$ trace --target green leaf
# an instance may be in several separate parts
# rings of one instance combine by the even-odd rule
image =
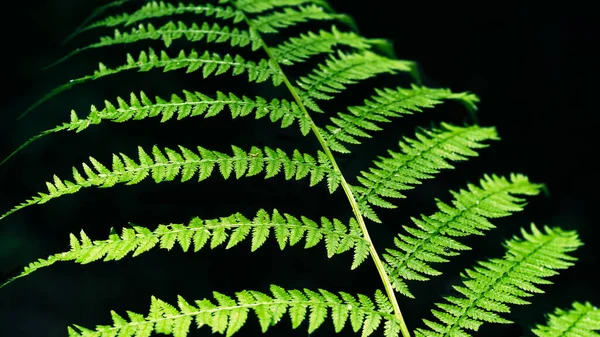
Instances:
[[[337,56],[332,56],[314,70],[308,75],[300,78],[296,83],[304,104],[315,111],[321,112],[314,102],[314,100],[329,100],[333,98],[335,94],[339,93],[346,89],[348,85],[351,85],[363,80],[371,78],[377,75],[387,73],[394,74],[398,72],[409,72],[413,70],[414,66],[414,62],[393,59],[382,56],[369,51],[346,54],[338,51]]]
[[[229,42],[230,46],[235,47],[237,46],[242,47],[251,46],[253,51],[261,47],[261,41],[259,37],[247,30],[241,30],[236,27],[222,26],[217,23],[210,24],[205,22],[200,25],[194,23],[188,26],[183,21],[169,21],[168,23],[157,28],[150,23],[146,24],[141,24],[137,27],[130,30],[129,32],[116,29],[113,36],[104,36],[100,37],[100,41],[75,50],[52,64],[49,67],[55,66],[86,50],[94,49],[123,44],[130,44],[141,41],[148,40],[162,40],[167,48],[170,46],[174,40],[180,39],[184,39],[191,42],[198,42],[204,40],[210,43],[222,43]]]
[[[456,192],[450,192],[454,197],[450,205],[438,200],[436,201],[439,211],[429,216],[422,215],[420,219],[412,218],[416,227],[403,226],[408,233],[399,235],[395,241],[396,249],[389,249],[383,256],[386,262],[386,270],[396,290],[408,297],[413,297],[405,282],[409,280],[416,280],[424,281],[433,276],[441,274],[430,264],[448,262],[450,257],[457,256],[460,252],[471,248],[456,240],[471,235],[484,235],[484,232],[496,228],[488,219],[505,217],[522,210],[525,204],[525,199],[520,196],[538,195],[543,185],[531,183],[525,175],[513,174],[508,178],[496,176],[485,176],[480,180],[480,185],[468,184],[466,188]]]
[[[449,161],[462,161],[479,154],[474,150],[486,147],[484,141],[497,139],[496,129],[492,128],[484,128],[477,126],[460,127],[442,123],[440,129],[424,130],[416,134],[415,139],[407,138],[399,144],[401,152],[389,151],[389,157],[381,157],[375,163],[376,168],[370,168],[368,172],[363,170],[357,179],[363,186],[355,187],[357,203],[366,217],[376,222],[380,222],[372,210],[366,206],[370,204],[378,207],[389,208],[397,207],[382,197],[406,198],[402,191],[411,189],[423,180],[432,178],[443,169],[453,168]]]
[[[327,142],[332,143],[341,142],[351,144],[361,144],[359,138],[371,138],[373,132],[382,130],[381,123],[389,123],[393,118],[397,118],[423,111],[423,109],[431,108],[448,100],[454,100],[470,106],[476,110],[475,104],[480,100],[474,95],[466,92],[462,93],[454,93],[447,89],[435,89],[419,86],[413,84],[410,89],[401,88],[391,89],[375,89],[376,94],[369,99],[364,101],[364,105],[348,107],[349,113],[338,113],[336,117],[331,117],[332,123],[321,130]],[[343,153],[349,152],[346,148],[335,147],[331,149]]]
[[[506,253],[502,259],[497,258],[478,262],[477,266],[462,273],[463,285],[453,287],[463,296],[459,298],[449,296],[445,298],[448,303],[437,304],[438,310],[431,310],[440,323],[424,320],[429,329],[418,328],[415,332],[416,337],[447,335],[468,335],[463,329],[476,331],[484,322],[505,324],[512,322],[501,317],[500,313],[509,312],[508,305],[513,304],[529,304],[523,299],[539,292],[544,292],[536,286],[549,283],[546,278],[558,274],[558,270],[565,269],[572,265],[575,258],[567,254],[578,248],[581,244],[576,232],[546,227],[541,231],[532,223],[530,232],[521,229],[522,237],[516,237],[505,242]],[[496,305],[490,305],[494,302],[507,305],[500,308]]]
[[[188,335],[191,322],[195,317],[198,327],[207,326],[214,332],[223,333],[227,336],[233,335],[243,326],[250,308],[254,310],[262,327],[265,332],[273,325],[279,322],[282,315],[288,312],[292,318],[292,324],[295,329],[306,317],[306,307],[310,308],[308,333],[320,328],[330,313],[347,311],[351,306],[353,311],[369,317],[365,323],[359,322],[357,327],[366,331],[373,331],[379,327],[381,321],[398,323],[397,319],[391,314],[375,310],[372,306],[360,304],[364,302],[369,303],[368,297],[359,294],[360,302],[353,296],[343,293],[339,295],[322,290],[318,292],[307,290],[286,290],[277,286],[271,286],[271,294],[269,295],[256,291],[245,290],[237,293],[235,298],[216,292],[213,293],[216,303],[209,299],[198,300],[194,306],[179,296],[177,307],[152,297],[150,313],[147,317],[129,312],[130,321],[113,312],[113,326],[97,326],[95,331],[78,326],[70,327],[70,335],[83,337],[112,336],[147,336],[149,331],[183,337]],[[339,320],[336,329],[343,329],[344,322]]]
[[[214,166],[218,165],[223,176],[226,180],[235,165],[237,167],[236,176],[240,177],[254,175],[263,171],[263,163],[268,163],[266,169],[266,179],[279,173],[279,168],[282,164],[288,166],[295,172],[300,166],[309,168],[311,175],[311,186],[316,183],[326,175],[329,179],[339,179],[329,177],[340,174],[332,168],[330,163],[322,161],[318,162],[307,154],[296,158],[291,158],[284,151],[265,148],[268,157],[262,157],[262,152],[257,148],[252,148],[248,153],[234,147],[234,155],[228,155],[198,147],[198,154],[188,149],[180,147],[180,152],[175,155],[173,150],[165,149],[172,154],[170,158],[166,158],[161,150],[155,147],[151,157],[141,146],[138,150],[139,163],[120,153],[124,166],[118,164],[114,170],[109,170],[91,157],[92,167],[82,164],[88,178],[85,178],[74,169],[74,182],[54,178],[53,182],[47,182],[48,194],[42,193],[29,199],[0,216],[0,220],[23,208],[37,204],[41,204],[62,196],[79,192],[82,188],[97,187],[111,187],[117,184],[133,185],[143,181],[150,173],[155,182],[172,181],[180,175],[182,182],[189,179],[197,172],[200,181],[206,179],[212,175]],[[289,180],[293,176],[285,176]]]
[[[120,260],[131,254],[136,257],[154,248],[158,248],[170,250],[177,246],[187,252],[192,246],[195,253],[204,248],[209,241],[211,250],[225,245],[228,250],[251,237],[251,250],[254,251],[262,246],[272,231],[276,233],[276,237],[281,249],[285,248],[284,242],[289,242],[290,246],[298,243],[302,238],[306,238],[306,248],[312,247],[324,240],[343,240],[346,247],[342,250],[327,248],[328,257],[352,250],[356,256],[361,256],[360,261],[355,260],[354,268],[368,256],[368,245],[362,235],[355,220],[351,218],[349,227],[339,220],[322,218],[321,225],[305,217],[298,218],[286,213],[282,215],[276,209],[271,213],[260,209],[252,221],[239,213],[217,219],[205,220],[194,218],[187,225],[181,224],[160,225],[153,231],[147,228],[135,225],[130,228],[125,228],[120,235],[113,231],[107,240],[92,240],[81,230],[80,237],[70,234],[70,251],[52,255],[45,259],[40,259],[31,263],[19,274],[0,285],[1,288],[20,278],[27,276],[40,269],[48,267],[58,262],[72,261],[83,264],[101,260]]]
[[[346,46],[361,50],[365,50],[370,48],[369,40],[351,32],[341,32],[333,25],[331,31],[320,30],[318,34],[311,32],[305,34],[301,34],[297,37],[293,37],[286,41],[270,49],[273,57],[283,65],[292,65],[298,63],[302,63],[312,56],[324,53],[328,54],[333,52],[335,46]]]
[[[272,79],[273,85],[278,86],[283,82],[279,71],[269,66],[267,61],[263,59],[259,62],[247,61],[239,55],[232,56],[228,54],[222,55],[205,51],[202,55],[193,49],[189,51],[182,50],[175,56],[170,55],[164,50],[157,52],[150,48],[148,52],[142,51],[137,58],[128,53],[126,63],[112,68],[107,67],[101,63],[98,69],[92,74],[74,79],[67,83],[54,89],[29,107],[19,118],[23,117],[39,105],[51,98],[79,84],[118,74],[125,71],[134,70],[145,72],[154,69],[161,69],[165,72],[181,69],[185,69],[189,73],[202,70],[205,78],[212,74],[218,64],[219,70],[213,75],[220,75],[230,70],[232,76],[248,73],[248,81],[260,83]]]
[[[591,337],[598,337],[600,329],[600,310],[588,302],[584,303],[574,302],[572,308],[564,310],[559,308],[555,309],[554,313],[547,315],[547,325],[538,325],[532,331],[537,337],[576,337],[580,336]]]
[[[78,33],[88,30],[105,27],[113,27],[123,25],[131,25],[140,21],[163,17],[172,17],[175,15],[198,14],[219,19],[231,20],[235,23],[242,21],[244,17],[244,13],[227,6],[215,6],[211,4],[202,4],[204,5],[177,3],[177,4],[161,1],[151,1],[129,15],[127,13],[110,16],[90,24],[81,29]]]
[[[251,13],[255,14],[264,12],[282,7],[295,6],[306,4],[313,4],[318,5],[326,9],[331,9],[325,0],[240,0],[236,1],[236,7],[247,13]]]
[[[250,26],[252,27],[261,33],[277,33],[282,29],[295,26],[300,23],[311,21],[336,20],[342,21],[347,18],[346,16],[325,11],[324,8],[316,5],[308,5],[297,8],[285,8],[281,11],[273,12],[258,16],[250,21]]]

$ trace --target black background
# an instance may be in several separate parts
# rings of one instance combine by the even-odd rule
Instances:
[[[577,252],[578,264],[554,279],[545,294],[533,297],[533,305],[514,309],[509,318],[518,323],[512,326],[486,325],[476,336],[530,336],[528,327],[543,321],[543,312],[570,305],[572,300],[600,302],[595,280],[599,248],[593,243],[599,233],[595,221],[597,109],[595,103],[598,56],[592,47],[597,44],[598,24],[590,7],[573,2],[554,7],[491,5],[487,7],[436,7],[432,2],[404,8],[392,1],[372,0],[367,4],[356,1],[331,1],[337,10],[354,16],[364,36],[392,39],[398,58],[418,61],[428,85],[474,92],[482,98],[477,120],[481,125],[496,126],[503,141],[495,142],[478,157],[408,193],[408,199],[396,202],[401,207],[393,211],[381,211],[384,225],[370,224],[377,247],[390,247],[392,235],[412,216],[434,212],[433,198],[449,199],[448,189],[455,190],[487,173],[506,174],[517,171],[547,185],[550,195],[533,197],[524,212],[493,222],[499,227],[486,238],[477,237],[465,241],[475,249],[441,268],[445,275],[425,284],[412,284],[417,300],[399,299],[410,328],[421,326],[420,318],[430,318],[429,309],[459,279],[458,273],[476,259],[502,255],[500,243],[531,222],[578,230],[585,245]],[[68,324],[109,324],[109,310],[146,312],[151,294],[174,304],[178,293],[189,300],[208,297],[213,289],[227,294],[242,289],[268,290],[268,285],[372,294],[381,284],[370,261],[355,271],[349,271],[351,256],[343,255],[327,260],[322,245],[306,251],[297,246],[281,253],[272,241],[250,256],[248,242],[231,249],[191,253],[154,251],[135,259],[81,266],[68,263],[46,269],[0,290],[0,336],[64,336]],[[217,178],[201,183],[155,185],[148,181],[139,186],[87,191],[22,210],[0,224],[0,273],[13,273],[30,261],[66,249],[68,233],[84,229],[92,238],[104,238],[110,227],[120,228],[130,221],[152,227],[159,223],[185,222],[192,216],[214,218],[240,211],[249,216],[259,208],[276,208],[289,214],[347,219],[350,214],[342,192],[329,196],[324,186],[308,189],[306,181],[286,182],[280,177],[265,182],[260,178],[227,181]],[[170,73],[127,74],[84,85],[54,98],[18,122],[14,118],[44,93],[61,83],[94,70],[99,59],[118,65],[127,49],[118,47],[83,54],[48,72],[40,69],[73,48],[95,40],[94,33],[64,46],[59,43],[95,8],[100,1],[18,1],[2,11],[2,115],[0,119],[0,156],[7,154],[29,137],[64,121],[73,107],[84,117],[91,104],[141,90],[163,96],[186,88],[231,91],[242,87],[247,94],[279,94],[264,84],[247,89],[243,80],[213,79],[203,83],[199,76]],[[55,173],[67,178],[71,168],[91,155],[106,163],[114,152],[134,153],[137,146],[201,146],[227,152],[230,144],[272,146],[290,150],[295,148],[314,153],[318,145],[312,138],[303,138],[293,129],[281,131],[266,120],[241,119],[232,121],[224,114],[211,120],[198,119],[161,125],[156,121],[94,127],[80,134],[53,135],[33,144],[0,169],[0,207],[4,210],[45,188],[43,182]],[[383,154],[403,136],[412,134],[416,126],[431,126],[431,121],[472,122],[459,104],[447,104],[425,114],[398,120],[373,140],[368,140],[350,156],[340,156],[340,166],[351,175],[367,168],[374,155]],[[351,89],[342,99],[357,103],[371,93],[365,89],[382,83],[374,81]],[[291,332],[285,323],[273,329],[272,335],[306,336],[306,326]],[[258,325],[252,321],[241,333],[256,335]],[[328,324],[312,335],[324,336],[333,332]],[[210,334],[205,328],[191,333],[191,337]],[[342,335],[352,335],[347,328]]]

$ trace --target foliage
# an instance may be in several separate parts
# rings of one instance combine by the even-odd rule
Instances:
[[[323,182],[330,194],[344,194],[349,203],[347,222],[322,214],[319,221],[262,207],[253,217],[236,213],[214,219],[192,218],[189,222],[161,224],[154,228],[134,224],[121,230],[111,229],[107,239],[91,239],[83,230],[77,235],[71,234],[69,250],[32,262],[0,288],[46,267],[69,261],[79,264],[134,258],[155,248],[169,250],[178,246],[184,251],[233,247],[247,240],[253,253],[271,239],[282,249],[304,242],[304,249],[323,244],[327,257],[350,252],[354,255],[350,269],[357,269],[370,257],[382,281],[382,289],[374,290],[374,297],[318,289],[288,290],[273,284],[269,293],[243,289],[232,296],[214,292],[214,298],[188,302],[180,296],[175,306],[152,296],[148,315],[128,311],[126,317],[112,312],[112,323],[89,329],[75,324],[68,328],[69,336],[120,337],[144,337],[156,333],[187,337],[194,322],[196,327],[210,327],[212,332],[231,336],[243,328],[252,312],[264,333],[288,315],[294,329],[306,324],[309,335],[329,320],[337,333],[349,324],[352,331],[366,337],[381,329],[385,337],[411,336],[395,293],[418,298],[409,288],[409,281],[423,282],[442,274],[433,264],[446,263],[470,247],[460,241],[471,235],[487,236],[494,227],[493,220],[523,210],[527,196],[537,195],[543,186],[516,172],[506,176],[488,174],[452,194],[452,202],[436,199],[437,212],[412,218],[413,225],[406,225],[380,257],[367,227],[382,222],[380,215],[398,207],[395,199],[408,198],[408,191],[459,163],[477,157],[491,142],[499,139],[497,129],[474,124],[460,125],[444,122],[417,129],[413,136],[404,136],[387,155],[372,159],[372,165],[355,176],[341,170],[337,159],[354,151],[397,118],[426,111],[449,100],[461,103],[473,114],[479,100],[474,94],[423,86],[416,62],[396,59],[389,41],[362,37],[351,17],[336,13],[325,0],[225,0],[196,3],[120,0],[100,6],[68,39],[109,28],[115,32],[74,50],[51,66],[59,66],[72,58],[119,45],[138,48],[117,65],[99,64],[97,71],[74,79],[48,93],[23,113],[23,117],[51,98],[81,84],[130,71],[147,72],[179,71],[205,79],[219,76],[227,83],[278,88],[253,97],[237,90],[190,89],[152,98],[138,88],[132,88],[127,98],[108,98],[102,107],[92,106],[85,117],[72,110],[68,121],[35,135],[2,161],[1,165],[35,140],[64,131],[80,133],[100,124],[182,120],[188,123],[195,117],[208,118],[229,113],[232,119],[246,117],[265,118],[285,129],[293,125],[303,137],[314,136],[321,148],[314,153],[255,145],[246,150],[232,144],[229,154],[198,145],[193,149],[181,145],[175,149],[157,145],[150,148],[139,147],[136,156],[113,152],[110,166],[91,157],[79,168],[73,168],[69,180],[54,176],[46,184],[47,189],[3,213],[1,220],[18,211],[90,188],[111,188],[118,185],[134,185],[146,180],[156,183],[212,180],[214,173],[225,179],[239,179],[264,173],[265,179],[281,175],[286,180],[307,178],[311,187]],[[504,243],[506,254],[501,258],[483,260],[461,274],[463,282],[432,311],[435,319],[423,319],[426,327],[413,330],[415,336],[469,336],[484,323],[510,323],[510,306],[528,304],[527,297],[543,292],[549,278],[575,263],[571,252],[581,245],[575,231],[534,226]],[[555,310],[545,326],[539,325],[532,330],[538,336],[595,336],[600,327],[599,311],[589,303],[574,302],[572,310]],[[372,88],[359,104],[341,99],[353,87],[366,86],[382,77],[407,79],[412,83]],[[137,47],[149,41],[160,41],[164,49]],[[178,42],[192,42],[194,47],[175,48]]]

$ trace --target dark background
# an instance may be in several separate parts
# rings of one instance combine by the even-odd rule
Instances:
[[[578,264],[554,279],[555,284],[533,298],[533,305],[514,309],[509,317],[517,323],[511,326],[485,325],[477,336],[530,336],[529,327],[544,320],[543,313],[576,300],[600,303],[596,283],[598,247],[593,243],[600,233],[593,222],[597,200],[595,131],[598,118],[594,102],[598,55],[592,48],[597,42],[598,24],[590,7],[573,2],[554,7],[525,6],[453,7],[438,8],[431,4],[402,8],[393,1],[371,0],[366,7],[360,1],[332,1],[337,10],[354,16],[364,36],[392,39],[398,58],[418,61],[425,75],[425,84],[476,93],[482,100],[477,121],[482,125],[497,127],[502,139],[473,159],[408,193],[408,199],[397,202],[398,210],[380,211],[384,224],[369,224],[378,250],[391,246],[391,238],[411,216],[435,211],[433,198],[449,199],[448,189],[455,190],[487,173],[506,174],[517,171],[547,185],[550,195],[532,198],[525,212],[493,222],[499,227],[486,238],[472,238],[466,241],[474,250],[439,268],[446,274],[425,284],[411,284],[418,300],[399,299],[410,328],[421,326],[420,318],[430,318],[429,309],[458,279],[458,273],[476,259],[502,255],[500,243],[531,222],[577,230],[585,244],[577,253]],[[369,260],[356,271],[350,271],[351,256],[346,254],[327,259],[322,245],[306,251],[297,246],[280,253],[274,242],[270,242],[250,256],[248,242],[226,252],[223,248],[192,253],[153,251],[135,259],[81,266],[65,262],[18,281],[0,291],[0,336],[64,336],[68,325],[74,323],[90,327],[109,323],[109,310],[147,312],[151,294],[174,304],[177,293],[190,300],[208,297],[213,289],[228,294],[243,289],[268,290],[268,283],[291,288],[319,288],[371,295],[381,284]],[[11,274],[32,260],[65,250],[69,233],[84,229],[93,239],[105,238],[110,227],[120,228],[131,222],[152,227],[159,223],[185,222],[192,216],[214,218],[240,211],[250,217],[259,207],[317,219],[321,216],[349,219],[350,211],[341,191],[330,197],[323,185],[309,190],[306,181],[286,182],[280,177],[263,182],[262,178],[182,184],[145,182],[137,186],[87,191],[26,209],[4,220],[0,228],[0,273]],[[279,95],[267,85],[246,87],[242,78],[231,82],[227,77],[202,81],[198,75],[185,76],[182,72],[126,74],[78,87],[47,102],[22,120],[14,120],[23,110],[52,87],[94,70],[99,59],[113,65],[122,62],[124,52],[149,46],[143,42],[130,49],[117,47],[81,54],[62,66],[42,72],[42,68],[74,48],[96,40],[96,35],[90,33],[63,47],[60,43],[101,1],[44,1],[14,2],[11,8],[2,10],[2,116],[0,120],[0,157],[4,156],[32,135],[65,121],[72,107],[85,117],[91,104],[141,90],[167,98],[167,94],[185,89],[236,91],[236,87],[247,94]],[[319,145],[311,138],[302,138],[294,128],[282,131],[265,120],[241,119],[231,122],[225,113],[211,120],[198,119],[164,124],[153,121],[94,127],[78,135],[68,133],[47,137],[32,145],[0,169],[0,208],[4,211],[44,188],[43,182],[55,173],[68,179],[71,166],[80,164],[90,155],[106,163],[114,152],[134,153],[137,146],[201,146],[228,152],[229,144],[269,146],[314,152]],[[450,103],[422,115],[401,119],[361,147],[354,147],[354,156],[340,156],[340,166],[351,175],[367,168],[374,155],[383,154],[387,148],[395,149],[397,139],[414,133],[414,127],[444,120],[455,123],[472,122],[460,105]],[[367,89],[382,83],[375,81],[353,88],[341,98],[355,104],[371,93]],[[291,332],[286,322],[271,330],[273,335],[306,336],[306,326]],[[258,326],[252,319],[241,334],[256,335]],[[333,333],[329,323],[312,335],[323,336]],[[193,331],[191,336],[208,335],[210,330]],[[342,335],[353,335],[347,328]]]

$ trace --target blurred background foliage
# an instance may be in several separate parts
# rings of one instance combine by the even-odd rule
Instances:
[[[421,326],[420,318],[430,318],[429,310],[459,279],[459,272],[477,259],[502,255],[501,242],[531,222],[578,230],[586,245],[578,251],[579,263],[555,279],[555,285],[543,288],[548,292],[533,298],[533,305],[513,309],[514,326],[485,326],[476,336],[529,336],[529,327],[544,320],[543,313],[567,306],[574,300],[600,302],[597,286],[598,228],[594,223],[598,189],[595,159],[598,152],[594,141],[598,118],[594,102],[597,65],[590,46],[597,42],[598,23],[589,7],[574,2],[555,7],[487,5],[479,7],[443,6],[422,3],[402,8],[393,1],[330,1],[337,10],[354,16],[364,36],[392,39],[398,57],[419,62],[427,85],[477,93],[482,99],[477,117],[480,125],[496,125],[502,139],[473,159],[409,192],[396,211],[380,211],[384,225],[369,224],[379,250],[391,246],[391,237],[413,216],[434,211],[434,198],[450,199],[449,191],[477,181],[484,173],[505,174],[520,172],[548,186],[549,195],[532,198],[524,212],[493,222],[499,227],[486,238],[476,237],[466,241],[474,250],[439,268],[446,274],[427,283],[412,285],[418,300],[399,299],[410,328]],[[202,299],[215,290],[229,294],[242,289],[267,290],[270,283],[290,288],[319,288],[372,295],[381,283],[370,261],[351,273],[349,254],[327,259],[322,245],[307,251],[298,246],[281,252],[272,241],[253,255],[245,243],[233,249],[192,253],[153,251],[135,259],[88,265],[60,264],[21,280],[0,291],[0,336],[65,336],[68,323],[89,326],[109,323],[109,310],[147,312],[151,294],[173,303],[179,294],[189,299]],[[85,117],[91,104],[102,105],[102,101],[142,90],[166,98],[170,93],[188,89],[210,93],[216,89],[255,95],[273,96],[282,94],[268,85],[245,86],[245,81],[221,76],[204,82],[198,74],[168,73],[129,73],[83,85],[48,101],[22,120],[14,119],[45,92],[60,84],[94,70],[100,60],[109,65],[123,63],[125,52],[161,43],[145,43],[88,51],[47,72],[41,69],[76,47],[98,39],[90,32],[65,45],[60,44],[101,1],[29,1],[12,2],[2,13],[2,116],[0,120],[0,156],[6,155],[32,135],[65,121],[72,107]],[[250,217],[260,207],[315,218],[322,216],[348,219],[350,211],[343,193],[329,196],[324,186],[309,189],[305,181],[286,183],[281,177],[265,181],[261,177],[236,181],[217,178],[201,183],[155,185],[149,181],[135,187],[121,186],[105,190],[93,189],[21,211],[0,223],[0,274],[10,275],[32,260],[67,249],[69,233],[83,229],[94,239],[106,238],[110,227],[120,228],[131,222],[153,228],[159,223],[184,222],[195,216],[211,219],[240,211]],[[304,138],[293,128],[281,130],[265,120],[241,119],[232,121],[224,114],[210,120],[196,119],[162,125],[155,120],[120,125],[110,124],[94,127],[78,135],[68,133],[51,136],[33,144],[0,169],[0,206],[4,211],[44,188],[43,182],[55,174],[68,178],[71,166],[80,164],[91,155],[105,163],[113,152],[135,153],[136,146],[201,146],[227,152],[231,143],[246,148],[253,144],[314,152],[319,145],[312,137]],[[446,104],[425,114],[403,118],[348,156],[339,156],[342,169],[352,175],[368,167],[371,159],[396,145],[401,136],[412,135],[417,126],[429,126],[438,122],[473,123],[459,104]],[[339,99],[345,103],[359,103],[373,86],[407,84],[406,79],[383,78],[353,88]],[[271,330],[272,335],[306,336],[306,327],[291,331],[287,322]],[[239,336],[257,336],[259,326],[252,320]],[[326,324],[312,336],[332,335],[331,324]],[[194,331],[191,336],[209,335],[208,329]],[[348,328],[340,336],[352,336]],[[176,42],[174,48],[190,46]]]

